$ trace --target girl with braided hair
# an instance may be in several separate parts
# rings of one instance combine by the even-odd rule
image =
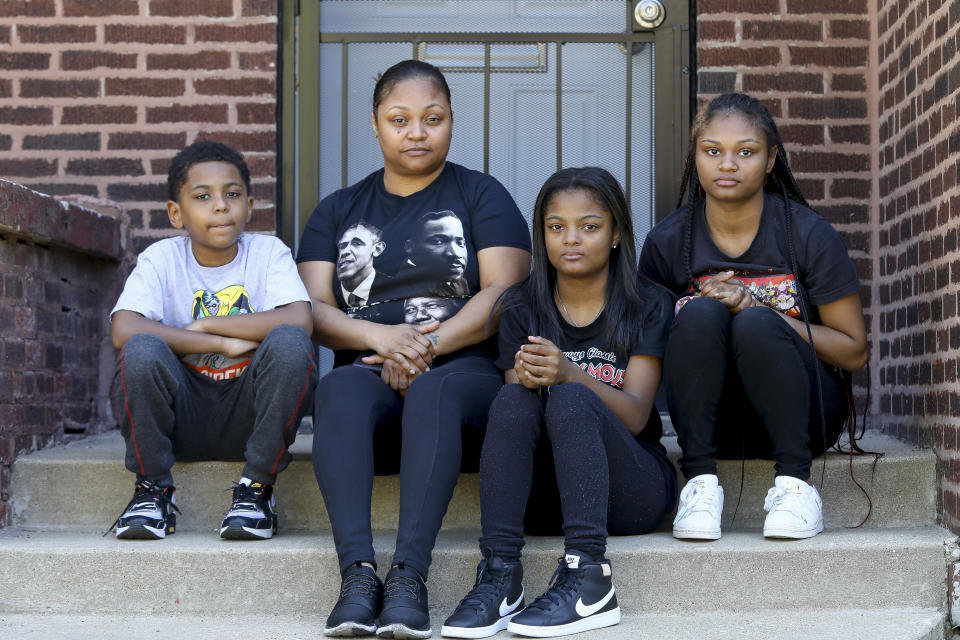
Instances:
[[[733,93],[717,97],[702,109],[695,120],[682,180],[681,206],[650,231],[640,257],[640,272],[664,285],[679,297],[664,360],[664,376],[670,413],[682,452],[680,467],[688,482],[682,491],[673,530],[674,538],[719,539],[723,494],[716,475],[716,458],[773,458],[776,478],[765,499],[764,536],[778,538],[808,538],[823,530],[820,495],[808,481],[812,458],[837,441],[847,415],[848,372],[861,368],[867,360],[866,335],[855,268],[837,232],[808,206],[790,169],[776,125],[767,108],[749,95]]]

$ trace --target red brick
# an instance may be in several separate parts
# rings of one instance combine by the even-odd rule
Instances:
[[[277,15],[277,2],[274,0],[242,0],[241,15],[245,17],[250,16],[272,16]]]
[[[780,49],[773,47],[721,47],[702,49],[698,51],[698,63],[703,67],[733,67],[738,66],[751,67],[774,66],[781,62]]]
[[[787,12],[793,14],[845,14],[866,15],[867,11],[867,0],[787,0]]]
[[[239,103],[236,105],[237,113],[237,124],[274,124],[276,121],[276,109],[274,103]]]
[[[225,17],[233,17],[233,0],[205,0],[201,3],[194,0],[149,0],[149,14],[155,17],[162,16],[179,18],[190,16]]]
[[[99,17],[113,15],[122,15],[135,16],[139,14],[138,0],[62,0],[64,16],[69,17]]]
[[[835,74],[831,77],[830,86],[832,90],[837,91],[865,92],[867,88],[865,75],[861,74]]]
[[[743,87],[745,92],[757,92],[780,91],[795,93],[823,93],[824,82],[822,73],[780,72],[782,73],[743,73]]]
[[[726,72],[702,71],[697,74],[698,89],[701,96],[717,94],[728,93],[735,91],[737,76],[737,72]]]
[[[185,88],[184,80],[177,78],[106,78],[106,92],[107,96],[114,95],[144,96],[155,97],[174,97],[183,95]]]
[[[147,54],[147,70],[153,70],[224,69],[230,68],[231,60],[231,55],[229,51],[204,51],[192,54]]]
[[[22,79],[20,85],[20,97],[33,98],[47,97],[60,98],[100,97],[100,80],[57,80],[35,79]]]
[[[117,149],[141,149],[145,150],[166,149],[174,149],[178,151],[186,146],[186,133],[110,133],[107,148],[112,150]]]
[[[55,134],[49,135],[25,135],[21,147],[25,150],[100,150],[100,133],[94,132],[82,133]]]
[[[186,44],[186,28],[182,26],[162,25],[135,25],[117,24],[105,26],[105,39],[106,43],[133,42],[151,44]]]
[[[0,52],[0,67],[6,71],[15,70],[45,70],[49,68],[51,54],[47,53],[16,53]]]
[[[238,96],[271,95],[276,91],[275,81],[271,78],[211,78],[194,80],[194,88],[199,95],[221,95]]]
[[[271,231],[276,229],[277,222],[276,217],[276,211],[275,207],[268,207],[266,208],[255,208],[252,215],[250,222],[246,225],[246,229],[250,231]],[[272,201],[275,196],[271,196],[267,201]]]
[[[62,118],[62,124],[134,124],[137,120],[137,108],[133,106],[106,106],[97,105],[93,106],[64,106]]]
[[[867,105],[865,99],[855,98],[789,98],[788,103],[788,112],[790,117],[809,119],[840,118],[865,118],[867,114]]]
[[[11,39],[11,27],[8,25],[0,25],[0,44],[9,44]]]
[[[31,177],[43,175],[52,175],[57,173],[58,160],[24,159],[26,160],[0,159],[0,175],[5,176],[22,176]]]
[[[137,68],[137,53],[124,54],[107,51],[75,50],[62,52],[60,66],[62,70],[76,71],[81,70],[89,70],[100,67],[116,69],[129,68]]]
[[[829,37],[840,39],[854,39],[869,40],[870,33],[869,30],[869,21],[865,17],[861,20],[830,20],[828,30]]]
[[[152,159],[150,162],[150,173],[154,175],[159,175],[164,176],[168,174],[169,168],[173,158],[163,158],[161,159]],[[248,167],[249,169],[249,162]]]
[[[780,4],[780,0],[700,0],[697,5],[697,9],[700,14],[723,13],[734,13],[741,14],[745,13],[764,14],[777,14],[781,11]]]
[[[197,140],[212,140],[224,143],[242,152],[257,152],[276,151],[276,137],[274,131],[268,132],[202,132],[197,136]]]
[[[864,200],[869,199],[871,192],[871,181],[866,179],[841,178],[837,178],[832,181],[830,189],[830,194],[831,198],[842,198],[846,197]]]
[[[730,42],[736,39],[736,24],[731,20],[699,20],[697,23],[697,35],[698,41],[713,41]]]
[[[790,154],[790,165],[795,172],[824,173],[829,173],[849,171],[868,171],[870,167],[869,156],[865,154],[826,152],[816,152],[798,151]]]
[[[819,23],[792,20],[791,21],[778,20],[749,20],[743,22],[742,33],[744,40],[777,41],[791,42],[808,40],[813,41],[820,41],[823,37],[823,29]]]
[[[19,25],[17,31],[18,37],[22,43],[73,43],[94,42],[96,38],[96,27],[92,26],[68,25],[41,26],[29,25]]]
[[[870,126],[866,125],[855,125],[833,126],[829,126],[829,133],[831,141],[835,143],[850,143],[869,144],[870,140]]]
[[[256,24],[240,26],[229,26],[217,24],[213,25],[209,24],[199,25],[195,28],[195,34],[194,38],[196,42],[266,42],[273,43],[277,42],[277,24],[266,23],[268,24]]]
[[[23,125],[49,125],[53,123],[53,113],[51,108],[47,107],[0,107],[0,124]]]
[[[276,177],[276,155],[270,155],[251,155],[245,158],[252,177]]]
[[[95,176],[139,176],[145,173],[141,160],[126,158],[97,158],[95,159],[83,159],[69,160],[66,169],[66,173],[72,175]]]
[[[110,199],[120,202],[131,201],[142,201],[167,202],[167,193],[166,184],[133,184],[125,183],[123,184],[110,184],[107,188],[107,194]]]
[[[824,180],[820,179],[798,178],[798,182],[801,192],[808,201],[818,201],[823,199],[825,191],[824,188]]]
[[[779,127],[782,139],[789,147],[795,144],[804,146],[821,145],[824,143],[824,129],[823,125],[793,124],[788,125],[783,125]]]
[[[272,71],[276,69],[277,55],[275,51],[266,51],[253,53],[249,52],[240,52],[238,55],[239,68],[243,70],[264,71]]]
[[[0,98],[7,98],[12,97],[13,93],[12,87],[13,85],[12,80],[6,79],[0,79]]]
[[[16,17],[20,16],[39,17],[52,17],[56,15],[56,9],[55,0],[4,0],[0,5],[0,17]]]
[[[175,105],[168,107],[147,107],[146,118],[147,123],[184,122],[226,123],[228,118],[227,105],[223,104],[214,105],[207,104],[203,105]]]
[[[9,151],[12,147],[12,137],[8,135],[0,134],[0,151]]]
[[[829,67],[865,67],[867,62],[867,47],[840,47],[836,46],[824,47],[812,47],[790,46],[790,64],[798,66],[807,65],[815,65]]]

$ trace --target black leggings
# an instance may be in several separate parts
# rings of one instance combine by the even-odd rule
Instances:
[[[317,386],[314,422],[313,462],[315,474],[327,508],[342,571],[355,561],[375,562],[370,518],[374,465],[374,433],[382,429],[401,430],[399,522],[394,562],[404,562],[426,577],[435,540],[461,470],[461,424],[484,425],[490,403],[503,383],[503,377],[490,358],[469,356],[447,362],[415,378],[404,399],[383,382],[377,373],[355,365],[339,366],[324,377]]]
[[[844,381],[835,369],[814,358],[808,343],[773,310],[766,307],[751,307],[732,317],[720,301],[708,298],[694,298],[684,306],[674,320],[664,359],[664,374],[669,410],[683,455],[680,460],[681,470],[688,479],[701,474],[716,474],[716,458],[774,458],[776,474],[808,479],[812,459],[837,441],[848,413]],[[814,365],[820,368],[826,438],[822,430]]]
[[[551,443],[561,504],[566,550],[574,549],[598,558],[605,553],[607,534],[623,535],[642,534],[654,529],[666,513],[673,508],[676,497],[676,472],[663,452],[652,446],[639,443],[596,394],[583,384],[571,383],[551,387],[544,403],[539,393],[517,384],[505,385],[492,404],[480,462],[481,549],[506,560],[519,559],[523,544],[524,514],[528,504],[534,479],[535,451],[544,431]]]

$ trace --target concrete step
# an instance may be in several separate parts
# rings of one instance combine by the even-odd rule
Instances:
[[[33,528],[73,527],[77,525],[108,527],[132,495],[133,476],[123,468],[123,441],[117,431],[17,458],[12,476],[15,522]],[[895,439],[870,433],[863,443],[865,449],[886,453],[875,465],[873,456],[853,457],[853,473],[873,499],[873,512],[865,527],[901,527],[936,522],[936,457],[932,451],[915,449]],[[225,493],[239,477],[242,463],[206,462],[176,464],[174,472],[178,487],[178,505],[183,512],[177,523],[181,530],[214,530],[228,507],[231,494]],[[329,523],[312,470],[310,457],[311,437],[301,435],[293,447],[294,461],[278,478],[277,491],[281,527],[287,530],[329,531]],[[720,461],[719,475],[726,492],[724,527],[748,528],[761,526],[764,517],[763,498],[774,480],[771,461],[749,460],[744,463],[742,497],[737,508],[741,482],[741,461]],[[814,461],[812,479],[822,490],[826,526],[854,526],[867,514],[867,500],[850,479],[849,458],[836,452]],[[462,474],[444,522],[445,529],[479,530],[479,503],[476,474]],[[399,476],[378,476],[374,486],[372,522],[375,529],[396,528]],[[680,455],[675,438],[663,439],[674,460]]]
[[[792,640],[867,638],[874,640],[941,640],[945,638],[944,615],[935,609],[830,610],[810,610],[745,613],[734,617],[726,614],[645,615],[625,616],[620,625],[576,635],[582,640],[743,640],[747,639]],[[324,617],[299,615],[223,616],[194,617],[186,616],[110,616],[0,615],[0,631],[7,640],[48,640],[52,638],[70,638],[74,640],[100,640],[104,638],[139,637],[187,637],[193,640],[220,640],[234,635],[230,631],[260,640],[315,640],[322,637]],[[434,637],[440,637],[438,625],[443,621],[434,621]],[[502,632],[495,638],[518,638],[512,634]]]
[[[123,541],[91,531],[35,531],[10,526],[0,531],[0,614],[168,615],[225,616],[261,611],[280,615],[313,613],[325,615],[336,600],[340,577],[330,534],[288,532],[269,541],[229,542],[205,532],[180,532],[162,541]],[[900,529],[833,529],[807,541],[766,541],[758,531],[733,531],[714,542],[695,543],[675,540],[667,532],[611,538],[608,549],[624,615],[708,613],[735,615],[755,610],[839,609],[853,606],[871,610],[908,607],[940,609],[946,605],[947,555],[952,553],[957,537],[936,525]],[[435,621],[448,614],[472,584],[478,555],[475,532],[442,531],[428,583]],[[560,538],[530,538],[524,554],[525,580],[529,593],[540,593],[548,583],[563,547]],[[382,575],[389,563],[395,535],[385,532],[374,536]]]

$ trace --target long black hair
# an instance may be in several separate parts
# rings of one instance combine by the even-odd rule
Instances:
[[[683,244],[682,259],[688,282],[694,292],[700,289],[692,273],[692,235],[693,219],[704,193],[696,168],[697,141],[705,128],[715,117],[735,114],[744,118],[763,134],[766,148],[776,152],[775,162],[765,181],[764,189],[779,194],[783,204],[783,225],[790,267],[795,283],[799,304],[814,364],[819,362],[810,325],[810,303],[800,280],[793,235],[793,205],[800,205],[810,208],[791,170],[778,128],[768,109],[757,98],[741,93],[719,95],[699,110],[691,129],[691,138],[682,175],[678,207],[684,210]],[[853,406],[852,377],[848,371],[840,371],[848,397],[848,415],[849,453],[873,453],[863,451],[856,442],[856,411]],[[828,448],[820,367],[814,366],[824,449]],[[870,508],[861,525],[866,521],[872,511],[872,501],[864,488],[853,478],[867,498]]]
[[[495,309],[519,309],[526,313],[530,335],[539,335],[556,342],[561,334],[554,298],[558,272],[548,259],[545,241],[545,217],[547,209],[556,195],[565,192],[580,191],[588,195],[599,206],[610,213],[620,236],[617,246],[611,249],[608,277],[605,290],[604,331],[606,345],[619,355],[626,355],[637,334],[659,310],[649,304],[638,285],[636,249],[630,212],[621,186],[608,171],[597,167],[564,168],[549,177],[539,192],[534,209],[532,225],[533,245],[533,264],[530,276],[525,280],[509,288],[502,296]]]

